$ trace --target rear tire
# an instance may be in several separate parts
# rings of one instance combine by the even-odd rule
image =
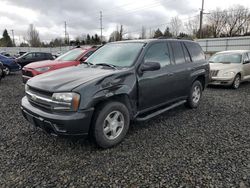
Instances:
[[[233,89],[238,89],[240,86],[241,80],[241,76],[238,74],[237,74],[234,79],[232,86]]]
[[[200,100],[202,96],[202,92],[203,88],[201,82],[198,80],[197,80],[193,82],[186,104],[187,107],[192,108],[190,109],[197,108],[199,106]]]
[[[99,107],[94,115],[93,128],[92,134],[94,139],[94,140],[99,147],[104,148],[109,148],[114,146],[121,142],[124,138],[129,128],[130,121],[129,112],[126,106],[123,104],[119,102],[108,102]]]

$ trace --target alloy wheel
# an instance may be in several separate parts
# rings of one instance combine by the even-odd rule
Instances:
[[[200,87],[196,85],[194,88],[192,96],[193,101],[195,104],[199,102],[201,95],[201,88]]]
[[[119,111],[112,111],[112,112],[108,114],[104,121],[103,130],[104,134],[107,139],[112,140],[117,139],[115,138],[119,137],[123,130],[125,122],[124,121],[124,115]]]

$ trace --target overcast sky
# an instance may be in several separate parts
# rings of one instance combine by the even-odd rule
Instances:
[[[125,31],[134,34],[140,30],[143,24],[147,28],[151,27],[154,29],[167,23],[168,23],[173,16],[178,16],[184,21],[191,17],[198,15],[201,7],[201,0],[0,0],[0,33],[6,28],[10,33],[13,28],[15,35],[15,39],[18,41],[22,41],[26,33],[29,24],[33,24],[39,32],[42,40],[48,41],[56,37],[64,37],[64,21],[67,21],[67,29],[71,39],[77,36],[88,33],[92,34],[96,33],[100,34],[99,10],[103,12],[103,18],[104,36],[108,36],[115,29],[118,24],[124,25]],[[227,8],[236,4],[244,5],[246,7],[250,8],[250,0],[205,0],[205,11],[213,10],[217,7],[222,8]]]

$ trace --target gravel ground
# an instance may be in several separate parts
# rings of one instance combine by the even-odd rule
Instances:
[[[243,84],[238,91],[224,88],[209,88],[204,92],[202,103],[197,110],[189,110],[182,106],[144,123],[133,123],[126,138],[121,144],[114,148],[106,150],[99,149],[86,139],[61,138],[49,136],[38,130],[33,130],[22,116],[20,110],[20,101],[24,94],[24,87],[21,83],[21,74],[15,74],[3,79],[0,86],[0,187],[47,187],[51,186],[62,187],[161,187],[250,187],[250,87],[250,83]]]

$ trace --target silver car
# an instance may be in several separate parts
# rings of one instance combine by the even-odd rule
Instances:
[[[209,59],[210,69],[210,76],[211,82],[208,84],[213,85],[220,85],[231,86],[235,89],[239,88],[241,82],[244,81],[250,81],[250,51],[244,50],[235,50],[233,51],[227,51],[219,52],[215,54]]]

